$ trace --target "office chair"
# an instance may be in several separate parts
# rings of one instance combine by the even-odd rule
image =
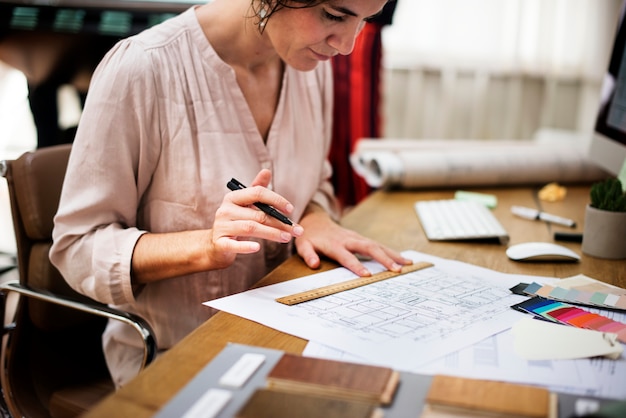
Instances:
[[[6,298],[11,293],[18,295],[13,320],[6,323],[2,332],[2,348],[0,360],[0,378],[4,399],[12,416],[39,417],[72,417],[82,414],[115,390],[104,360],[101,336],[108,319],[118,320],[134,328],[144,340],[144,367],[152,361],[156,354],[156,343],[153,332],[147,323],[135,315],[112,308],[79,294],[70,288],[49,260],[48,254],[52,241],[53,217],[56,212],[71,147],[68,143],[24,153],[20,158],[0,162],[0,173],[7,179],[12,216],[17,246],[18,280],[0,285],[0,312],[6,316]]]

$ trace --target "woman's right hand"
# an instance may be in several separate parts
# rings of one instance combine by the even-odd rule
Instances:
[[[292,238],[302,236],[303,228],[299,224],[287,225],[255,207],[254,203],[261,202],[272,206],[288,216],[294,209],[292,204],[283,197],[267,188],[271,181],[271,172],[264,168],[256,176],[250,187],[227,193],[216,212],[215,219],[211,232],[210,257],[223,268],[231,264],[234,260],[237,254],[247,254],[256,252],[260,250],[260,244],[248,238],[254,238],[284,243],[289,242]]]
[[[260,251],[260,243],[249,238],[282,242],[286,242],[303,234],[303,228],[300,224],[287,225],[268,215],[254,206],[255,202],[263,202],[288,215],[293,211],[293,205],[283,197],[267,188],[271,180],[271,171],[263,169],[259,172],[250,187],[230,192],[225,195],[222,202],[216,211],[213,227],[208,230],[198,230],[167,233],[146,233],[139,238],[134,249],[132,259],[132,282],[139,284],[205,271],[226,268],[235,261],[237,254],[248,254]]]

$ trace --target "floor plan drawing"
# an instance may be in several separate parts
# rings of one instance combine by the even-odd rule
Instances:
[[[432,262],[434,266],[314,300],[290,306],[279,303],[275,299],[354,278],[342,268],[256,289],[204,303],[209,306],[261,323],[272,328],[362,357],[373,363],[410,371],[430,361],[468,346],[509,328],[524,315],[509,307],[525,298],[511,293],[509,289],[521,281],[550,280],[545,278],[503,274],[488,269],[407,250],[404,255],[416,261]],[[383,268],[373,263],[367,266],[373,273]]]
[[[494,317],[510,308],[506,302],[511,293],[506,289],[492,287],[479,277],[453,277],[436,267],[433,267],[399,276],[395,278],[300,304],[293,307],[325,323],[328,328],[346,328],[347,332],[364,340],[378,343],[399,338],[409,338],[415,341],[427,341],[431,339],[441,339],[484,320]]]

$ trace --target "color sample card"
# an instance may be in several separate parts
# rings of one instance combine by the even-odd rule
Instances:
[[[539,296],[536,296],[528,300],[512,306],[512,308],[522,312],[530,313],[541,319],[575,327],[605,332],[615,333],[620,341],[626,343],[626,324],[622,323],[601,315],[589,312],[579,307],[570,305],[564,302],[547,299]]]
[[[624,349],[623,345],[618,342],[616,334],[562,325],[554,322],[541,321],[527,316],[513,325],[512,332],[514,339],[514,348],[516,353],[523,358],[529,360],[549,360],[587,358],[602,356],[615,360],[620,357]]]
[[[559,281],[551,285],[546,285],[538,283],[530,283],[522,292],[528,295],[535,296],[540,296],[544,298],[581,305],[601,308],[622,311],[626,311],[626,289],[624,289],[601,282],[582,275]]]

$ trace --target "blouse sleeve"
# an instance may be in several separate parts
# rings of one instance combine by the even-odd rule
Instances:
[[[133,249],[140,236],[145,232],[137,228],[137,211],[140,198],[148,183],[158,156],[160,138],[158,113],[149,55],[129,39],[117,44],[105,57],[94,74],[69,161],[58,211],[56,215],[50,258],[72,288],[100,302],[117,305],[134,302],[130,274]]]

